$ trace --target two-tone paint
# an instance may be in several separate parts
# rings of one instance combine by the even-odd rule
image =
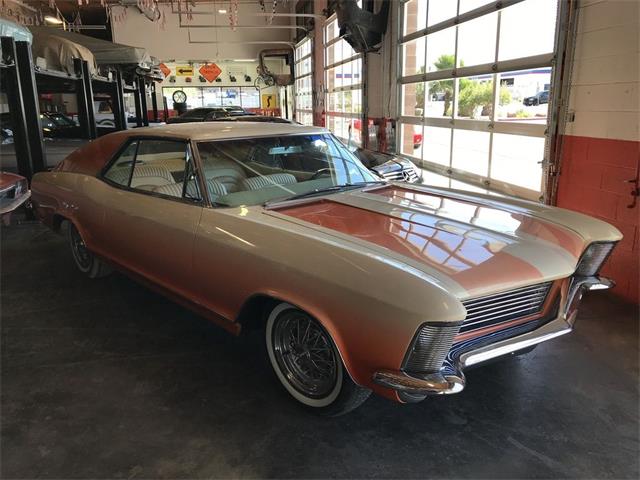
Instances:
[[[604,222],[576,213],[517,199],[412,185],[392,184],[271,205],[213,208],[206,199],[199,205],[114,186],[102,180],[100,172],[127,140],[137,137],[171,138],[191,143],[199,169],[198,142],[245,137],[318,133],[326,130],[285,124],[187,124],[119,132],[94,141],[65,159],[53,172],[36,174],[32,185],[36,215],[55,229],[64,219],[74,223],[90,251],[238,335],[247,306],[270,297],[298,306],[320,321],[333,338],[347,370],[355,382],[398,401],[397,391],[373,380],[379,371],[399,371],[408,348],[419,326],[427,321],[442,323],[461,322],[467,316],[462,300],[546,281],[554,281],[558,292],[571,276],[584,249],[593,241],[618,241],[621,233]]]

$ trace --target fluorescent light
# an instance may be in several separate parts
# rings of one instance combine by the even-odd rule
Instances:
[[[56,17],[50,15],[46,15],[44,18],[45,21],[49,23],[56,24],[58,25],[63,23],[63,21]]]
[[[225,9],[218,9],[218,13],[221,14],[226,14],[227,12],[227,10]]]

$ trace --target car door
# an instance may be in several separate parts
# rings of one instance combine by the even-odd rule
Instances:
[[[189,295],[192,269],[194,234],[202,212],[203,205],[198,175],[189,144],[185,141],[153,138],[138,138],[129,142],[104,173],[103,180],[108,186],[108,192],[101,196],[105,211],[102,243],[107,254],[124,267],[147,278],[160,285],[182,295]]]

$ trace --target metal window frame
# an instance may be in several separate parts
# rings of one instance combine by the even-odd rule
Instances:
[[[308,59],[310,60],[311,67],[309,72],[295,78],[295,81],[309,77],[313,78],[315,67],[313,59],[314,53],[313,37],[305,37],[294,46],[294,70],[302,62]],[[298,97],[307,95],[311,98],[311,102],[313,106],[313,86],[308,90],[298,91],[296,82],[294,85],[294,93],[293,97],[294,105],[293,109],[296,120],[299,112],[304,114],[313,112],[313,110],[298,108]],[[298,58],[295,57],[296,53],[300,47],[304,42],[310,42],[310,48],[308,54]]]
[[[547,172],[546,166],[549,161],[549,140],[548,133],[557,121],[557,116],[552,114],[553,108],[550,102],[546,124],[522,123],[496,121],[496,105],[499,100],[499,90],[498,79],[500,73],[546,67],[551,67],[551,100],[554,89],[554,85],[559,79],[555,66],[560,44],[564,38],[560,31],[566,8],[562,0],[558,1],[553,52],[502,61],[498,61],[502,10],[526,0],[499,0],[464,13],[459,14],[460,0],[457,0],[457,15],[451,18],[403,36],[404,29],[405,5],[409,0],[402,0],[398,3],[397,72],[403,72],[403,48],[409,42],[425,36],[425,65],[427,52],[428,35],[455,26],[454,60],[456,66],[458,62],[459,25],[466,22],[498,11],[496,27],[496,48],[493,62],[407,76],[399,76],[396,93],[398,126],[396,130],[396,143],[399,154],[410,159],[422,167],[448,176],[454,180],[460,180],[486,188],[490,187],[498,191],[538,200],[546,198]],[[491,169],[493,153],[493,133],[541,137],[545,138],[544,154],[540,161],[543,171],[540,191],[534,191],[491,178]],[[403,105],[403,87],[407,85],[445,79],[450,79],[454,81],[451,116],[439,117],[417,116],[402,115]],[[425,160],[425,147],[422,148],[420,158],[410,154],[402,153],[402,124],[421,126],[423,135],[425,126],[451,128],[449,160],[448,167]],[[476,120],[456,117],[459,85],[459,78],[479,75],[491,75],[493,83],[493,108],[490,120]],[[453,148],[456,130],[469,130],[490,132],[487,172],[485,177],[452,167],[453,157]],[[426,18],[428,24],[430,0],[427,0]]]
[[[328,65],[325,65],[325,70],[326,70],[350,63],[359,59],[363,59],[364,55],[360,53],[353,56]]]
[[[327,26],[338,18],[335,13],[326,19],[322,27],[323,37],[323,56],[324,60],[323,75],[325,87],[324,90],[324,105],[329,106],[328,98],[330,94],[357,90],[361,90],[361,99],[360,112],[340,112],[330,111],[325,107],[325,117],[358,119],[361,121],[360,138],[356,143],[363,145],[367,134],[365,122],[365,99],[366,81],[364,77],[366,58],[364,54],[358,53],[350,57],[331,64],[327,64],[327,52],[329,47],[345,40],[338,36],[327,41]],[[358,60],[361,59],[360,77],[360,81],[351,85],[336,87],[330,89],[326,86],[328,82],[327,74],[330,69]]]
[[[197,106],[193,108],[222,108],[229,105],[222,105],[211,107],[204,106],[204,101],[203,90],[207,88],[230,89],[237,89],[239,94],[240,103],[242,103],[242,96],[240,92],[245,91],[255,92],[255,87],[248,85],[226,84],[194,84],[190,85],[172,86],[169,85],[161,87],[163,97],[165,97],[164,92],[165,89],[170,90],[172,89],[179,90],[187,88],[199,89],[198,99],[202,104],[201,106]],[[243,108],[260,108],[258,107],[246,107],[239,105]]]
[[[503,10],[503,9],[526,0],[498,0],[461,14],[459,12],[460,4],[459,0],[453,0],[457,2],[457,15],[434,25],[400,37],[399,42],[400,44],[408,42],[427,35],[433,33],[473,20],[494,12]],[[404,0],[399,3],[400,12],[403,13],[404,5],[410,0]],[[427,17],[428,19],[429,1],[427,7]],[[400,32],[404,31],[404,27],[401,31]]]

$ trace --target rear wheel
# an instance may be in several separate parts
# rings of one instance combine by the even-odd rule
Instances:
[[[87,248],[81,235],[75,226],[71,221],[66,221],[65,225],[67,236],[74,261],[79,270],[90,278],[98,278],[103,277],[111,273],[112,269],[99,259],[94,256]]]
[[[289,393],[299,402],[309,409],[321,415],[336,416],[346,413],[356,408],[366,400],[372,392],[355,384],[347,373],[335,344],[328,333],[319,322],[305,312],[287,303],[280,303],[271,312],[268,318],[266,328],[266,343],[269,359],[278,379]]]

